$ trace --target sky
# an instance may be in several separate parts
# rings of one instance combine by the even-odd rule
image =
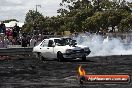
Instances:
[[[29,10],[34,10],[36,9],[36,5],[41,5],[41,9],[40,7],[38,7],[38,11],[44,15],[45,16],[55,16],[57,15],[57,11],[60,7],[59,5],[61,1],[62,0],[0,0],[0,21],[8,19],[16,19],[21,22],[24,22],[26,14]]]
[[[41,5],[41,7],[42,8],[38,7],[38,11],[41,13],[45,16],[55,16],[57,15],[57,11],[60,7],[59,5],[62,0],[0,0],[0,21],[6,20],[9,19],[16,19],[21,22],[24,22],[26,14],[29,10],[35,10],[36,6],[37,5]],[[128,0],[128,1],[132,1],[132,0]]]

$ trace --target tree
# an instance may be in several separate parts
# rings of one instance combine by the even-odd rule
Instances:
[[[25,23],[23,27],[24,32],[25,31],[26,31],[30,32],[28,31],[33,32],[35,30],[40,31],[38,32],[42,33],[44,26],[45,19],[43,15],[38,12],[37,12],[33,10],[28,10],[30,11],[26,14]]]
[[[33,30],[37,30],[36,29],[40,31],[40,33],[45,32],[58,32],[58,33],[66,31],[70,31],[71,33],[76,32],[83,32],[87,31],[94,32],[98,32],[101,30],[106,31],[107,33],[109,27],[112,27],[112,31],[115,32],[115,28],[118,28],[120,32],[124,31],[128,31],[131,29],[131,25],[132,7],[132,3],[128,2],[127,2],[124,0],[62,0],[62,1],[60,4],[61,8],[58,10],[56,11],[61,14],[60,15],[51,17],[45,17],[40,13],[33,10],[29,10],[29,11],[26,15],[25,21],[25,25],[23,27],[24,31],[33,32]]]
[[[20,22],[18,20],[14,19],[8,19],[10,20],[5,20],[2,22],[7,23],[8,23],[12,21]]]
[[[130,32],[128,31],[132,30],[132,15],[127,16],[126,18],[122,19],[118,26],[119,31],[122,32]]]
[[[127,25],[125,25],[123,20],[128,18],[125,17],[131,16],[132,9],[131,6],[132,6],[131,3],[127,2],[124,0],[62,0],[61,6],[68,7],[65,10],[68,12],[63,11],[61,12],[66,14],[62,15],[65,19],[63,27],[65,29],[73,32],[74,31],[83,32],[81,31],[86,31],[99,32],[100,28],[106,31],[110,30],[107,28],[112,27],[112,31],[115,32],[115,27],[117,26],[121,26],[121,24],[124,24],[125,26],[129,26]],[[124,21],[127,22],[129,24],[130,21]],[[120,27],[120,31],[122,29],[123,27]],[[68,4],[71,3],[70,5]]]

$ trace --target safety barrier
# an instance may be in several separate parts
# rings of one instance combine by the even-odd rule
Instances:
[[[0,48],[0,55],[9,55],[7,56],[12,55],[28,55],[32,54],[33,48],[25,47],[23,48]]]

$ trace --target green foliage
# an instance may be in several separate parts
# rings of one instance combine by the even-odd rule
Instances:
[[[87,31],[94,32],[98,32],[101,30],[108,32],[110,30],[107,28],[112,27],[112,31],[115,32],[115,28],[119,28],[117,29],[121,32],[127,32],[132,29],[132,3],[128,2],[127,2],[124,0],[62,0],[62,1],[60,4],[61,8],[56,11],[61,14],[55,17],[44,17],[41,13],[31,10],[26,14],[25,23],[24,27],[23,25],[23,30],[28,32],[32,32],[34,30],[34,26],[35,27],[42,32],[44,31],[53,32],[58,32],[58,33],[66,31],[75,32],[82,32]]]
[[[132,24],[129,22],[131,22],[132,10],[132,4],[129,2],[124,1],[126,0],[75,0],[62,0],[61,6],[66,6],[67,4],[67,8],[65,9],[69,12],[63,12],[66,13],[60,16],[64,16],[62,17],[67,18],[64,22],[63,28],[72,32],[75,31],[81,32],[84,31],[99,32],[100,29],[107,31],[110,30],[107,28],[112,27],[112,30],[115,31],[115,27],[118,27],[119,31],[123,31],[125,30],[127,31],[131,29]],[[72,20],[67,20],[70,18]],[[70,5],[68,4],[71,3]]]
[[[19,22],[15,19],[8,19],[10,20],[5,20],[2,22],[7,23],[8,23],[12,21],[14,21]]]
[[[28,32],[33,32],[33,30],[38,29],[40,31],[42,31],[45,25],[44,24],[45,19],[43,15],[38,12],[37,12],[33,10],[28,10],[30,11],[26,14],[25,23],[23,27],[23,31]]]
[[[25,23],[22,29],[23,29],[24,32],[32,33],[36,28],[37,31],[38,29],[40,33],[49,32],[56,32],[60,31],[60,25],[63,25],[64,23],[64,22],[61,16],[53,17],[45,17],[41,14],[40,13],[33,10],[28,10],[30,11],[26,14]]]
[[[126,18],[122,19],[119,25],[118,26],[119,31],[123,32],[127,32],[132,29],[132,15],[127,16]]]

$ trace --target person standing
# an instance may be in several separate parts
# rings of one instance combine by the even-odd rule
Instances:
[[[0,28],[0,33],[4,33],[6,36],[6,27],[4,23],[2,22],[1,21]]]
[[[3,44],[4,44],[1,34],[0,36],[0,48],[3,48]]]
[[[16,23],[13,29],[13,38],[15,38],[19,37],[19,35],[20,27],[16,25],[18,24]]]
[[[34,47],[35,46],[37,42],[35,38],[36,37],[32,37],[30,41],[30,47]]]
[[[6,35],[4,38],[4,47],[6,47],[7,48],[9,44],[9,41]]]
[[[27,40],[27,36],[24,34],[21,40],[21,43],[22,47],[27,47],[28,43]]]
[[[8,41],[4,40],[7,38],[1,35],[0,36],[0,48],[7,48],[8,42]]]
[[[0,23],[0,33],[2,33],[2,29],[1,22]]]

